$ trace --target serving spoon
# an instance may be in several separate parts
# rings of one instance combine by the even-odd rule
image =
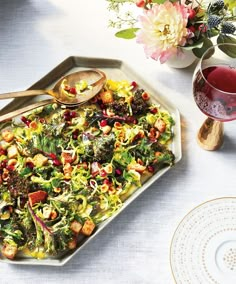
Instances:
[[[64,76],[60,78],[60,80],[56,83],[52,89],[38,90],[31,90],[12,92],[8,93],[4,93],[0,95],[0,99],[4,99],[22,97],[40,95],[47,94],[55,98],[55,100],[61,104],[68,105],[73,105],[80,104],[91,99],[93,97],[100,91],[104,84],[106,79],[105,73],[100,70],[94,69],[85,70],[72,73]],[[64,83],[69,86],[73,86],[81,80],[85,80],[89,87],[82,92],[74,94],[70,94],[63,89]]]
[[[62,77],[55,85],[53,89],[43,90],[30,90],[6,93],[0,95],[0,99],[15,98],[20,97],[40,95],[44,94],[48,94],[54,97],[54,99],[49,99],[41,101],[35,103],[22,108],[0,116],[0,122],[10,119],[28,111],[56,102],[57,102],[68,107],[71,107],[79,105],[89,100],[95,96],[102,88],[105,82],[106,78],[105,73],[100,70],[96,69],[91,69],[89,70],[79,71]],[[81,93],[77,94],[74,96],[68,96],[66,92],[63,91],[63,84],[62,84],[65,79],[68,86],[73,86],[81,80],[85,80],[90,87]]]

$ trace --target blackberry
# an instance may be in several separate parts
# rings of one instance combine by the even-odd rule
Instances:
[[[216,2],[212,3],[211,7],[210,5],[210,10],[213,11],[219,11],[223,9],[225,5],[224,1],[222,0],[217,0]]]
[[[221,33],[226,34],[233,34],[236,30],[236,28],[233,23],[225,22],[223,24],[222,22],[221,29]]]
[[[207,22],[209,30],[210,29],[217,27],[221,22],[221,18],[219,16],[215,15],[210,15]]]

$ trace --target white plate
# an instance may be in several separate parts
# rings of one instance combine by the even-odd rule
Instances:
[[[177,228],[174,234],[171,245],[170,256],[171,267],[176,284],[236,284],[236,198],[230,197],[226,197],[209,201],[198,206],[186,215]]]

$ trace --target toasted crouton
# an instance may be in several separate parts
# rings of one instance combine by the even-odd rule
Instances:
[[[81,231],[84,235],[89,236],[91,235],[95,227],[95,225],[93,221],[88,219],[89,220],[86,220],[83,226]]]
[[[48,161],[48,158],[45,156],[39,153],[40,154],[36,154],[33,158],[33,163],[38,167],[44,166]]]
[[[6,258],[11,259],[11,260],[15,258],[17,251],[18,251],[17,246],[14,246],[9,244],[5,244],[2,248],[1,253],[2,251],[2,253]]]
[[[75,233],[79,233],[80,232],[82,227],[81,223],[77,222],[79,221],[74,220],[74,222],[73,220],[70,226],[70,229]]]

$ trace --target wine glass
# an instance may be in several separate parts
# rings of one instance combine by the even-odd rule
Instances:
[[[209,48],[203,55],[196,67],[193,77],[193,93],[195,102],[201,111],[208,116],[199,131],[197,137],[199,145],[206,150],[215,150],[221,147],[223,140],[223,122],[236,120],[236,44],[232,43],[220,43]]]

